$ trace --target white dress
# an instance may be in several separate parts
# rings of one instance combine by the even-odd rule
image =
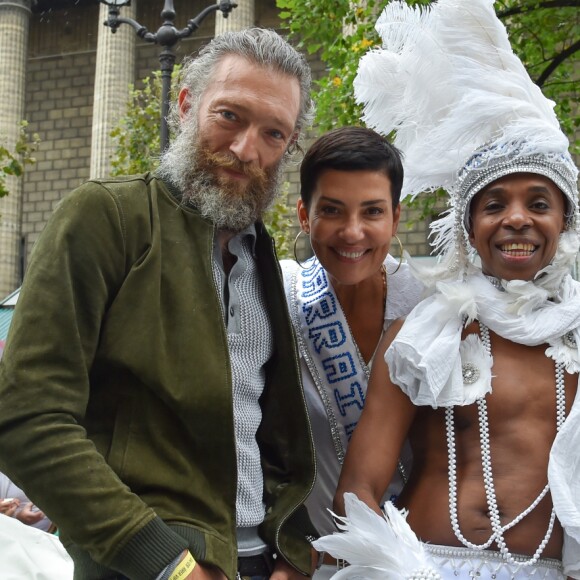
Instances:
[[[313,490],[306,503],[311,520],[321,535],[329,534],[337,530],[327,509],[331,508],[342,464],[342,460],[337,452],[337,434],[333,430],[333,410],[321,397],[319,387],[328,388],[329,384],[317,385],[307,361],[306,342],[304,335],[305,330],[296,311],[300,307],[293,298],[292,280],[304,270],[293,260],[282,260],[281,265],[284,276],[284,283],[292,319],[298,338],[302,376],[309,414],[312,426],[317,465],[317,479]],[[412,275],[407,265],[403,263],[399,270],[388,278],[388,287],[383,330],[387,329],[395,320],[408,314],[421,298],[423,287]],[[385,497],[388,498],[399,493],[402,487],[402,478],[398,475],[392,483]],[[393,272],[399,262],[389,255],[384,262],[388,272]],[[360,380],[362,390],[366,394],[367,383]],[[343,438],[342,446],[345,452],[348,441]],[[370,370],[370,363],[364,370],[367,377]],[[410,449],[409,454],[406,469],[410,468]]]

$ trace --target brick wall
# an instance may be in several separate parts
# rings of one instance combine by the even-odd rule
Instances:
[[[68,192],[82,183],[89,176],[93,93],[98,17],[98,5],[83,5],[76,9],[46,12],[33,15],[30,22],[29,53],[26,87],[26,107],[25,116],[29,123],[30,132],[37,132],[42,140],[35,155],[38,162],[26,171],[23,186],[23,208],[22,231],[27,256],[58,201]]]
[[[26,90],[26,117],[30,124],[30,130],[39,134],[41,141],[36,157],[37,163],[26,172],[23,185],[23,212],[22,233],[27,256],[59,199],[89,177],[93,90],[97,37],[100,25],[98,5],[82,3],[69,10],[58,10],[33,15],[31,19]],[[143,78],[158,68],[159,47],[137,40],[136,67],[136,79]],[[186,55],[196,52],[201,45],[212,38],[215,19],[210,15],[193,36],[181,42],[176,49],[178,62]],[[407,230],[405,223],[410,217],[405,211],[401,220],[400,237],[411,254],[425,254],[427,250],[424,233],[416,223],[414,230]],[[161,23],[160,12],[163,4],[160,0],[142,1],[138,3],[137,19],[151,31],[156,31]],[[294,209],[299,195],[299,167],[295,164],[289,168],[286,177],[287,201],[293,221],[293,236],[299,231]],[[176,0],[177,26],[181,28],[207,5],[207,0]],[[274,0],[256,0],[256,23],[260,26],[275,28],[279,25]],[[324,74],[324,65],[314,57],[310,57],[314,79]],[[305,146],[312,142],[315,130],[306,135]],[[308,254],[309,248],[304,244],[298,248],[304,256]]]
[[[30,123],[30,129],[41,136],[40,148],[35,155],[37,162],[26,174],[23,191],[23,217],[22,232],[26,242],[26,249],[28,253],[57,203],[66,193],[79,185],[88,178],[89,171],[93,89],[93,73],[95,65],[95,52],[86,52],[72,55],[34,58],[29,61],[26,100],[26,116]]]

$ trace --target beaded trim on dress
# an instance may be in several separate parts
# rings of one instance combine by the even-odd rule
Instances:
[[[529,560],[529,556],[514,555],[515,565],[504,561],[500,552],[488,551],[477,551],[466,548],[428,544],[423,545],[438,570],[447,578],[451,577],[458,580],[471,580],[478,577],[484,580],[510,580],[535,578],[533,580],[565,580],[562,563],[557,560],[544,558],[539,560],[531,571],[521,565]]]

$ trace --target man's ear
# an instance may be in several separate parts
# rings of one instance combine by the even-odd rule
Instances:
[[[287,150],[289,153],[293,153],[297,151],[296,147],[297,147],[300,134],[300,130],[295,130],[292,135],[289,141],[287,146]]]
[[[178,103],[180,112],[180,119],[183,119],[187,114],[190,108],[191,108],[189,89],[183,87],[179,93],[178,99]]]

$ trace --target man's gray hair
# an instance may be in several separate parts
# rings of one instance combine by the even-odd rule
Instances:
[[[314,106],[310,96],[311,84],[311,71],[306,59],[275,31],[255,27],[237,31],[227,32],[216,37],[201,49],[196,57],[190,57],[183,62],[180,77],[178,92],[185,88],[189,91],[189,102],[193,110],[196,110],[202,95],[210,83],[217,67],[224,57],[231,55],[240,56],[257,65],[269,68],[297,79],[300,86],[300,108],[295,129],[302,130],[312,122]],[[177,134],[180,125],[179,106],[174,98],[168,118],[171,127]]]

